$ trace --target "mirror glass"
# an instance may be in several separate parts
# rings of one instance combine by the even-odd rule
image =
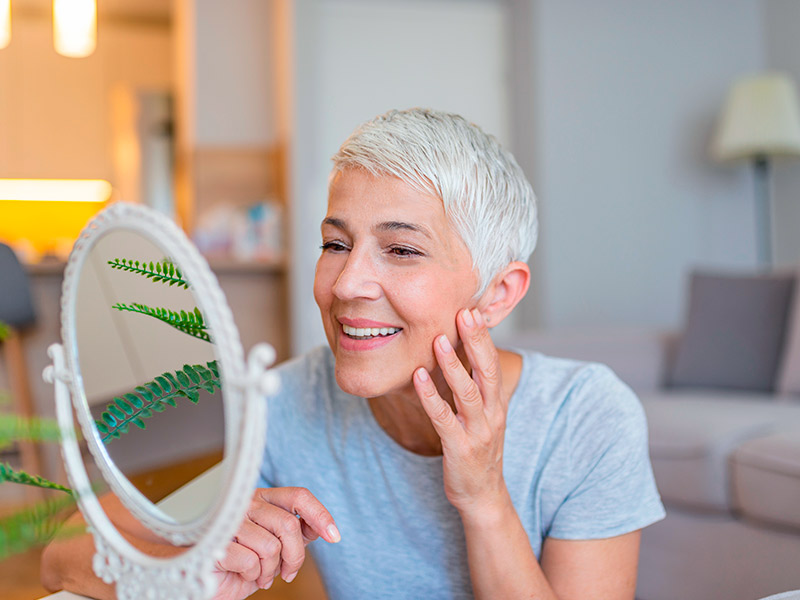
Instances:
[[[190,522],[204,515],[214,501],[213,493],[204,501],[172,511],[154,504],[222,460],[224,444],[224,411],[213,337],[200,308],[189,276],[158,244],[136,232],[117,229],[100,238],[88,253],[78,277],[75,311],[75,339],[80,376],[86,403],[94,421],[95,444],[123,476],[128,492],[148,499],[151,512],[167,522]]]

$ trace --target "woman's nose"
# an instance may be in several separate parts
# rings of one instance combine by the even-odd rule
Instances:
[[[345,263],[334,284],[333,289],[334,296],[342,300],[363,299],[375,299],[381,296],[381,289],[376,266],[368,252],[354,248],[347,255]]]

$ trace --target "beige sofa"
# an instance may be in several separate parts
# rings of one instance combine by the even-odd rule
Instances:
[[[651,457],[656,480],[668,513],[665,520],[644,530],[637,595],[638,600],[753,600],[788,590],[800,589],[800,396],[706,388],[667,388],[669,367],[676,347],[676,334],[653,331],[618,329],[610,331],[550,332],[523,332],[507,340],[506,346],[534,349],[552,355],[606,363],[638,393],[648,417]]]

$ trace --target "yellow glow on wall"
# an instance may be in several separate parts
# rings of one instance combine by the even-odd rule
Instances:
[[[52,179],[0,179],[0,200],[35,201],[60,202],[105,202],[110,198],[112,190],[110,183],[104,180],[74,180]]]
[[[63,258],[72,244],[88,221],[105,206],[111,197],[112,187],[106,180],[40,180],[0,179],[0,240],[18,249],[32,261],[44,254],[55,254]]]
[[[9,44],[11,39],[11,23],[10,0],[0,0],[0,49],[6,48]]]
[[[53,15],[54,45],[57,52],[68,57],[86,57],[93,53],[96,47],[97,27],[97,11],[96,0],[53,0]]]

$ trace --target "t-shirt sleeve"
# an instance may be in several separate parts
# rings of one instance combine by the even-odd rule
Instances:
[[[637,396],[606,367],[593,364],[583,383],[574,389],[568,405],[568,472],[565,498],[554,516],[548,537],[564,539],[598,539],[612,537],[640,529],[663,518],[665,514],[655,483],[649,456],[646,417]]]

